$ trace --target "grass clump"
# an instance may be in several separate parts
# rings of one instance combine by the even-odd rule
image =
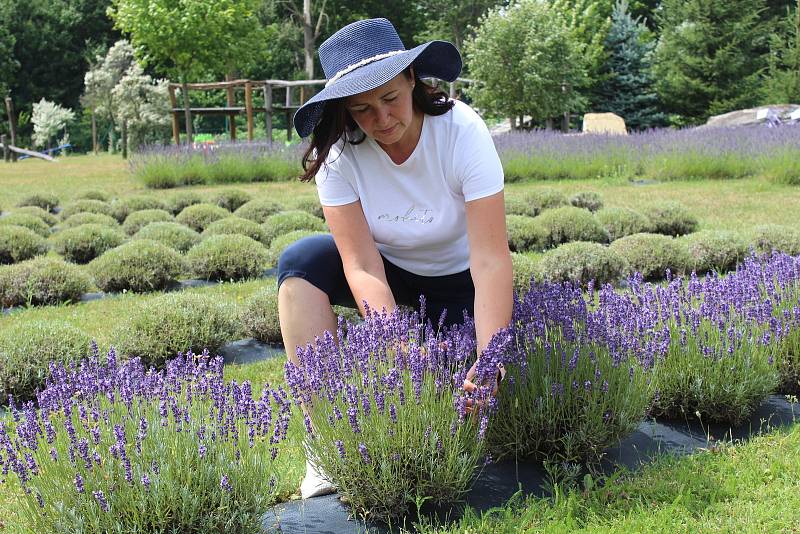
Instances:
[[[658,234],[641,233],[624,237],[611,243],[610,249],[624,258],[627,262],[631,273],[640,273],[646,281],[655,281],[665,279],[667,269],[673,274],[685,273],[690,260],[687,249],[681,242],[669,236]]]
[[[174,193],[167,197],[166,202],[168,211],[174,215],[178,214],[184,209],[189,206],[202,203],[205,201],[203,196],[199,193],[194,191],[180,191]]]
[[[601,209],[594,214],[596,218],[609,234],[609,240],[613,241],[629,235],[640,233],[645,233],[651,231],[651,223],[649,219],[639,212],[632,209],[616,207],[614,208],[605,208]]]
[[[32,258],[46,253],[48,248],[46,240],[35,232],[27,228],[14,225],[0,225],[0,264],[4,264],[15,263]]]
[[[165,210],[157,209],[146,209],[131,213],[125,220],[122,226],[123,230],[129,235],[133,235],[146,225],[155,222],[170,222],[175,219],[170,213]]]
[[[0,217],[0,225],[13,225],[28,228],[40,236],[45,238],[49,236],[51,232],[47,223],[37,216],[23,213],[12,213],[6,216]]]
[[[188,351],[199,353],[206,350],[213,355],[226,343],[238,337],[236,314],[232,306],[221,302],[211,296],[182,292],[165,294],[150,300],[133,310],[129,317],[119,324],[112,334],[118,353],[128,357],[139,357],[145,366],[163,367],[166,361]]]
[[[117,199],[111,203],[111,207],[113,212],[112,214],[121,224],[125,221],[129,215],[137,211],[157,209],[167,211],[168,207],[166,203],[162,200],[153,196],[143,195],[135,195]]]
[[[266,232],[266,242],[269,243],[278,236],[297,230],[325,231],[326,227],[325,222],[321,219],[303,211],[295,210],[290,210],[274,214],[267,218],[263,226]]]
[[[661,234],[673,236],[678,236],[692,233],[697,230],[698,224],[698,220],[683,204],[673,201],[666,201],[644,207],[643,214],[650,220],[651,226],[651,232]]]
[[[549,209],[534,219],[548,232],[548,245],[553,246],[574,241],[584,241],[606,243],[609,239],[608,233],[594,216],[587,210],[570,206],[560,207],[561,208]]]
[[[81,264],[89,262],[108,251],[121,245],[126,239],[125,235],[118,229],[96,224],[86,224],[63,230],[55,234],[51,239],[53,250],[62,255],[68,261]]]
[[[188,206],[177,215],[175,220],[198,232],[202,232],[207,226],[216,221],[231,216],[230,212],[216,205],[207,203],[201,203]]]
[[[141,239],[132,241],[108,251],[88,264],[89,268],[94,277],[96,285],[105,292],[122,291],[144,292],[165,289],[180,275],[184,267],[183,259],[175,250],[154,241]]]
[[[581,191],[570,197],[569,202],[571,205],[576,207],[586,209],[594,213],[602,209],[604,205],[602,197],[599,193],[592,191]]]
[[[66,362],[77,361],[89,353],[91,339],[87,334],[66,322],[53,320],[36,320],[17,323],[0,331],[0,403],[5,404],[9,401],[7,396],[12,395],[16,402],[26,401],[35,397],[36,390],[44,386],[50,362]]]
[[[243,205],[234,212],[234,215],[254,221],[260,224],[265,222],[268,217],[279,212],[283,209],[279,203],[266,199],[253,199]]]
[[[572,282],[585,286],[592,280],[597,287],[607,283],[615,284],[628,272],[628,266],[626,260],[608,247],[595,243],[578,241],[560,245],[556,248],[545,253],[538,262],[537,271],[541,279],[556,282]]]
[[[215,235],[209,237],[191,249],[186,257],[192,275],[207,280],[242,280],[254,278],[261,276],[267,267],[268,259],[266,250],[262,244],[246,236],[240,235]]]
[[[91,213],[100,214],[114,217],[114,212],[110,204],[104,201],[88,199],[82,199],[73,201],[65,205],[59,215],[62,220],[66,220],[72,216],[79,213]]]
[[[699,273],[705,273],[713,271],[723,273],[734,269],[748,255],[748,245],[746,239],[736,232],[730,231],[719,231],[705,230],[687,235],[680,238],[687,248],[689,261],[687,265],[687,270]]]
[[[540,251],[546,249],[550,242],[550,231],[535,218],[524,215],[511,214],[506,216],[506,223],[509,247],[512,252]]]
[[[52,213],[52,210],[59,205],[59,200],[57,196],[45,193],[37,193],[26,196],[15,205],[18,207],[35,206]]]
[[[293,243],[303,238],[314,235],[320,235],[324,233],[308,230],[296,230],[276,237],[270,244],[268,250],[268,265],[273,266],[277,266],[280,256],[287,247]]]
[[[215,235],[244,235],[265,245],[267,244],[267,233],[259,223],[233,215],[213,222],[206,227],[201,234],[203,238]]]
[[[217,192],[210,198],[210,202],[219,206],[231,212],[233,212],[251,200],[252,200],[252,195],[248,192],[237,189],[224,189]]]
[[[176,222],[152,222],[140,229],[133,237],[133,239],[142,239],[155,241],[167,246],[183,254],[201,241],[200,234],[188,227]]]
[[[76,301],[91,288],[92,284],[89,276],[76,266],[66,263],[60,259],[48,257],[39,257],[16,264],[0,267],[0,307],[6,307],[28,305],[49,305]]]
[[[12,215],[17,214],[31,215],[37,217],[51,227],[58,223],[58,218],[51,213],[37,206],[28,206],[24,207],[18,208],[12,212]]]
[[[58,228],[62,230],[86,224],[97,224],[112,228],[118,229],[120,226],[117,220],[109,215],[87,212],[83,212],[72,215],[61,223]]]
[[[782,225],[773,224],[757,225],[751,232],[750,241],[756,252],[761,253],[769,253],[777,251],[792,255],[800,254],[800,228]]]

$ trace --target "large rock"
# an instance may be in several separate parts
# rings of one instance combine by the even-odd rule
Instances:
[[[627,131],[624,119],[613,113],[586,113],[583,118],[583,125],[582,129],[583,133],[606,134],[627,135]]]
[[[767,105],[754,108],[738,110],[723,114],[710,117],[704,127],[728,127],[764,124],[771,122],[788,122],[791,120],[797,120],[800,105],[790,104],[780,104],[776,105]]]

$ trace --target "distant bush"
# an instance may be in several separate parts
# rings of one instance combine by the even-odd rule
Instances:
[[[99,190],[87,190],[80,193],[74,197],[74,200],[83,199],[99,200],[107,202],[110,197],[106,192]]]
[[[283,209],[281,205],[271,200],[265,199],[254,199],[243,205],[234,212],[234,215],[260,223],[264,223],[268,217],[279,212]]]
[[[586,210],[569,206],[547,210],[536,218],[540,225],[548,231],[548,242],[552,246],[574,241],[587,241],[604,243],[609,241],[608,233],[594,216]]]
[[[628,266],[626,260],[607,246],[589,242],[570,242],[562,245],[545,253],[539,261],[537,267],[537,272],[542,279],[554,282],[577,282],[585,286],[589,281],[594,280],[596,287],[608,283],[616,283],[628,272]]]
[[[650,231],[651,227],[650,220],[642,214],[634,210],[627,208],[602,208],[594,214],[596,218],[609,234],[609,240],[614,241],[622,237],[638,233],[644,233]]]
[[[549,244],[549,240],[550,232],[535,218],[523,215],[516,215],[512,214],[506,216],[506,222],[509,246],[510,250],[514,252],[537,251],[544,250]]]
[[[522,198],[518,197],[512,197],[508,198],[505,198],[505,213],[508,215],[517,215],[535,217],[537,214],[535,207]]]
[[[174,222],[154,222],[145,226],[134,235],[132,239],[138,239],[153,240],[169,247],[179,252],[184,253],[200,242],[201,238],[198,233],[184,225]]]
[[[54,250],[63,256],[68,261],[79,263],[87,263],[109,250],[116,248],[126,240],[125,235],[118,229],[97,224],[86,224],[63,230],[53,235],[51,242]]]
[[[714,271],[722,273],[732,270],[747,256],[749,249],[746,239],[736,232],[728,231],[714,231],[706,230],[686,235],[679,239],[687,247],[689,262],[686,269],[699,273]]]
[[[758,225],[753,229],[749,240],[757,253],[769,253],[773,251],[779,251],[787,254],[794,255],[800,254],[800,228],[774,224]]]
[[[624,237],[611,243],[610,249],[626,259],[631,273],[637,272],[642,274],[645,280],[654,281],[664,279],[666,271],[670,270],[672,274],[678,274],[686,272],[687,266],[690,261],[686,247],[680,242],[672,237],[659,234],[640,233]]]
[[[230,305],[221,302],[213,296],[184,292],[161,295],[152,299],[134,309],[128,318],[113,331],[112,338],[119,353],[127,357],[139,357],[146,366],[162,367],[166,360],[172,359],[180,352],[185,353],[190,350],[199,355],[206,348],[213,356],[227,342],[237,338],[236,314]]]
[[[208,225],[202,233],[203,239],[215,235],[223,235],[227,234],[238,235],[244,235],[253,239],[266,246],[267,233],[259,223],[233,215],[222,219],[215,221]]]
[[[650,220],[653,233],[675,236],[685,235],[696,231],[698,224],[698,220],[683,204],[673,201],[665,201],[657,204],[648,205],[643,208],[643,214]]]
[[[252,195],[248,192],[236,189],[224,189],[213,194],[209,201],[231,212],[236,210],[243,205],[252,200]]]
[[[537,263],[533,259],[526,255],[512,252],[513,284],[516,293],[527,292],[530,288],[531,278],[535,275]]]
[[[538,216],[542,211],[570,205],[566,196],[558,190],[546,187],[539,187],[529,191],[524,196],[525,201],[529,204]]]
[[[28,228],[12,225],[0,225],[0,264],[6,264],[19,262],[47,252],[47,243],[45,239]]]
[[[0,225],[13,225],[27,228],[39,235],[46,238],[50,235],[50,227],[40,218],[36,216],[22,213],[12,213],[6,216],[0,217]]]
[[[322,232],[307,230],[296,230],[285,234],[281,235],[272,240],[268,249],[268,265],[273,266],[277,266],[278,260],[280,256],[287,247],[293,243],[305,237],[322,234]]]
[[[78,300],[92,285],[89,276],[76,266],[56,258],[46,257],[39,257],[16,264],[0,267],[0,306],[5,307],[28,305],[49,305]]]
[[[97,285],[101,290],[109,292],[128,290],[128,291],[141,292],[164,289],[180,275],[184,266],[182,258],[175,250],[154,241],[146,240],[135,240],[108,251],[88,264]]]
[[[88,199],[82,199],[73,201],[65,205],[59,215],[62,220],[66,220],[72,216],[79,213],[91,213],[100,214],[114,217],[114,212],[110,204],[104,201]]]
[[[37,206],[27,206],[25,207],[17,208],[12,213],[12,215],[17,214],[21,214],[34,216],[40,219],[51,227],[58,223],[58,218],[51,213]]]
[[[217,235],[209,237],[191,249],[186,256],[187,261],[192,274],[197,277],[209,280],[240,280],[254,278],[262,275],[267,266],[267,252],[262,244],[246,236],[240,235]]]
[[[43,193],[37,193],[28,196],[19,201],[16,205],[18,207],[35,206],[45,210],[45,211],[52,212],[54,208],[59,205],[59,199],[55,195]]]
[[[168,208],[167,204],[162,200],[153,196],[143,195],[135,195],[116,199],[111,205],[113,211],[112,214],[120,223],[124,222],[130,214],[138,211],[154,209],[158,209],[166,211]]]
[[[292,208],[295,210],[304,211],[321,219],[324,219],[324,215],[322,207],[318,198],[316,197],[308,198],[310,197],[301,197],[294,202]]]
[[[68,362],[80,360],[89,354],[91,340],[88,335],[77,328],[63,321],[42,320],[20,322],[0,330],[0,402],[4,404],[8,402],[8,395],[12,395],[17,403],[35,398],[35,391],[44,386],[48,375],[50,362]]]
[[[216,205],[205,203],[192,205],[187,207],[176,216],[176,221],[189,227],[198,232],[202,232],[210,223],[231,216],[230,212]]]
[[[182,211],[187,207],[195,204],[199,204],[205,201],[202,195],[194,191],[180,191],[172,194],[165,200],[169,211],[174,215],[176,215]]]
[[[165,210],[159,209],[146,209],[131,213],[125,220],[122,226],[123,230],[129,235],[137,233],[140,229],[149,224],[155,222],[169,222],[174,221],[174,217],[170,213]]]
[[[271,242],[277,236],[296,230],[305,230],[322,231],[326,230],[325,222],[319,218],[302,211],[294,210],[285,211],[269,216],[264,223],[264,228],[267,234],[267,243]]]
[[[239,321],[243,326],[245,335],[267,343],[274,343],[282,341],[278,312],[278,290],[273,284],[257,292],[245,301],[240,313]]]
[[[592,212],[596,212],[604,207],[603,201],[601,196],[599,193],[592,191],[581,191],[570,197],[569,201],[571,205],[580,208],[586,209]]]
[[[118,221],[114,218],[108,215],[88,212],[81,212],[71,216],[60,224],[57,228],[58,230],[62,230],[86,224],[97,224],[108,227],[118,229],[120,228]]]

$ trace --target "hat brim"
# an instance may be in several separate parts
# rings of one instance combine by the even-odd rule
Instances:
[[[414,48],[360,67],[342,76],[332,84],[324,88],[298,109],[293,118],[293,124],[299,136],[303,138],[309,136],[323,115],[325,103],[329,100],[350,96],[374,89],[393,79],[412,63],[419,77],[433,77],[448,81],[454,81],[462,70],[462,59],[455,45],[445,41],[430,41]]]

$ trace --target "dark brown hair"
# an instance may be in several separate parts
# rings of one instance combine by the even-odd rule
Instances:
[[[342,138],[347,142],[355,145],[363,142],[366,136],[359,128],[345,107],[345,97],[325,102],[321,120],[314,128],[310,138],[310,143],[302,159],[304,172],[300,177],[300,181],[309,181],[313,179],[326,160],[332,146]],[[442,115],[450,110],[454,105],[446,93],[422,81],[415,73],[415,85],[412,91],[412,105],[417,109],[428,115],[435,116]],[[403,71],[410,79],[410,67]]]

